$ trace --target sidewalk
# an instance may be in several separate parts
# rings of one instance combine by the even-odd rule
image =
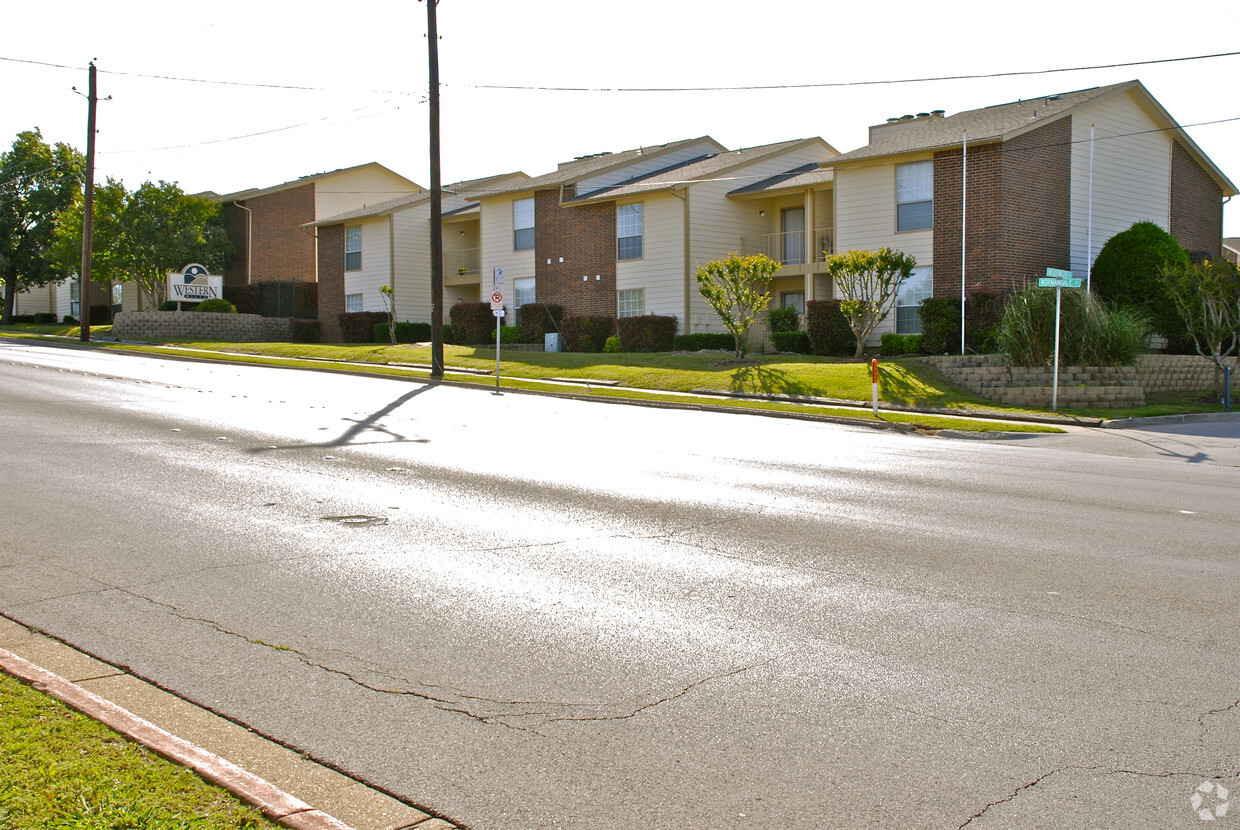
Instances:
[[[46,636],[0,616],[0,667],[176,763],[188,766],[209,782],[225,787],[242,800],[257,807],[276,823],[298,830],[452,830],[457,826],[414,808],[256,734],[250,730]]]

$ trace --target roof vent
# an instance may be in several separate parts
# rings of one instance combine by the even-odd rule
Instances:
[[[906,114],[901,116],[900,120],[903,121],[913,120],[915,117],[910,114]]]
[[[917,114],[917,118],[928,118],[931,114],[927,112],[920,112]]]
[[[886,123],[896,123],[902,120],[898,117],[890,117],[886,119]]]
[[[931,112],[931,115],[936,117],[940,117],[940,118],[945,116],[945,110],[941,109],[936,109]]]

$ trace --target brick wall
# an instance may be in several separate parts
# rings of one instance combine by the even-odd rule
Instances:
[[[1069,223],[1071,118],[1063,118],[1006,142],[968,148],[967,262],[967,294],[990,293],[1002,295],[1019,289],[1051,267],[1069,268],[1070,227]],[[936,152],[934,170],[934,296],[958,297],[960,293],[961,168],[962,152],[958,149]]]
[[[536,296],[539,301],[563,305],[568,316],[599,315],[616,317],[616,216],[614,203],[601,203],[567,207],[559,206],[559,190],[548,190],[535,193],[535,236]]]
[[[318,309],[320,325],[320,341],[326,343],[337,343],[342,341],[342,334],[339,322],[339,315],[345,312],[345,278],[344,225],[334,225],[317,228],[318,244]]]
[[[224,270],[224,286],[249,285],[249,259],[250,241],[249,216],[246,210],[234,203],[223,205],[223,213],[227,221],[227,235],[234,247],[233,255]]]
[[[225,272],[225,282],[230,285],[289,280],[312,282],[316,279],[315,238],[301,226],[315,220],[314,183],[309,184],[239,201],[250,213],[236,207],[229,208],[230,236],[236,245],[245,236],[248,222],[249,236],[249,250],[242,244],[238,246],[231,265]]]
[[[1192,253],[1205,253],[1216,257],[1221,253],[1222,227],[1222,189],[1178,142],[1173,142],[1172,164],[1170,232],[1185,249]]]
[[[125,312],[116,316],[113,326],[113,335],[119,340],[159,340],[183,338],[228,342],[289,342],[292,336],[292,320],[288,318],[265,318],[259,315],[241,314],[185,312]]]

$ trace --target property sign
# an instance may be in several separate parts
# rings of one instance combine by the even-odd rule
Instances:
[[[178,302],[199,302],[222,297],[223,277],[209,274],[206,268],[199,264],[190,264],[184,268],[182,272],[168,272],[168,300]]]

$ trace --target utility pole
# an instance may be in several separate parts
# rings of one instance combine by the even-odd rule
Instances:
[[[80,341],[90,342],[90,303],[91,269],[93,238],[93,207],[94,173],[97,94],[95,65],[92,60],[89,65],[87,146],[86,153],[86,173],[84,197],[82,255],[79,277],[79,297]]]
[[[442,379],[444,372],[443,309],[444,286],[443,279],[442,198],[440,159],[439,70],[438,63],[436,7],[438,0],[426,0],[428,23],[427,31],[429,67],[429,117],[431,236],[431,285],[432,299],[431,332],[432,347],[431,362],[431,378],[435,380]]]

